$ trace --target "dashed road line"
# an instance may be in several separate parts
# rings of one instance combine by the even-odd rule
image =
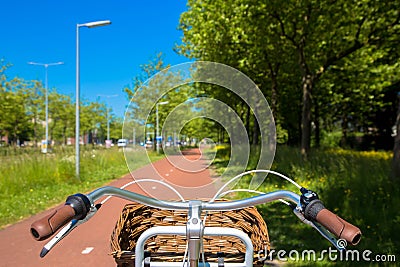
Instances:
[[[88,254],[92,252],[94,248],[95,247],[87,247],[80,253],[83,254]]]

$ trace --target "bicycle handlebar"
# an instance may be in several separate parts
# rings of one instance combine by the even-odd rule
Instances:
[[[49,215],[33,223],[31,227],[31,233],[36,240],[43,240],[49,237],[59,229],[73,219],[83,220],[89,212],[91,206],[93,207],[95,201],[106,195],[117,196],[132,201],[153,207],[162,209],[189,210],[190,206],[190,202],[185,202],[163,201],[118,188],[107,186],[95,190],[87,195],[78,194],[68,197],[65,205],[59,209],[55,210]],[[240,200],[221,202],[201,202],[201,209],[205,211],[222,211],[239,209],[266,203],[281,199],[285,199],[294,203],[299,207],[303,207],[301,210],[306,220],[317,222],[327,229],[338,238],[344,239],[349,243],[355,245],[360,241],[361,235],[360,229],[344,220],[338,216],[326,209],[320,200],[317,197],[303,205],[302,199],[305,193],[301,196],[290,191],[282,190],[277,191],[268,193],[253,197]],[[313,191],[306,191],[309,193]]]
[[[177,210],[189,210],[189,202],[164,201],[149,197],[119,188],[109,186],[105,186],[97,189],[87,195],[93,204],[97,200],[106,195],[110,195],[115,196],[146,205],[155,208]],[[271,192],[261,195],[240,200],[221,202],[202,202],[202,210],[207,211],[218,211],[235,210],[266,203],[281,199],[286,199],[296,204],[300,202],[300,197],[298,194],[285,190],[280,190],[273,192]]]

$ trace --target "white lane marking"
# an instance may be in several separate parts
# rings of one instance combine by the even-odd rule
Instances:
[[[170,172],[173,172],[175,170],[171,169],[170,168]]]
[[[153,186],[152,189],[154,190],[158,187],[155,186]]]
[[[83,254],[88,254],[92,252],[94,248],[95,247],[87,247],[80,253]]]
[[[169,175],[169,174],[168,172],[167,174],[164,175],[168,177]]]

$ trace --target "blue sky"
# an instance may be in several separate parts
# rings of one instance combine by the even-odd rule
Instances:
[[[123,116],[128,100],[122,89],[127,85],[132,85],[132,79],[140,73],[140,65],[146,63],[159,52],[163,52],[166,63],[173,65],[189,61],[188,59],[177,54],[172,50],[175,44],[180,42],[182,32],[177,30],[180,14],[187,9],[185,0],[166,1],[161,0],[149,1],[118,0],[108,1],[103,0],[79,1],[74,0],[64,1],[38,0],[34,1],[23,0],[1,0],[0,31],[0,58],[13,65],[5,72],[10,79],[17,76],[26,80],[45,80],[45,67],[28,65],[27,62],[31,61],[43,63],[64,62],[64,65],[48,67],[48,88],[56,87],[58,92],[75,97],[76,31],[76,24],[100,20],[111,20],[112,25],[95,28],[80,28],[80,55],[81,97],[94,101],[98,99],[98,95],[118,95],[117,97],[103,98],[118,116]]]

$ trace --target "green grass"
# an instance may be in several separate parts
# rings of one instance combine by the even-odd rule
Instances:
[[[361,251],[370,250],[375,254],[395,254],[398,262],[400,251],[400,234],[399,230],[400,216],[399,208],[400,200],[400,194],[399,185],[389,179],[390,166],[392,154],[388,152],[359,152],[339,149],[319,150],[313,150],[308,161],[303,161],[298,148],[279,146],[277,151],[272,169],[280,172],[292,178],[302,186],[316,191],[327,208],[354,224],[360,227],[363,234],[362,240],[358,246],[352,248]],[[288,251],[294,249],[298,250],[313,249],[320,252],[331,245],[314,230],[300,222],[292,213],[289,208],[278,202],[258,207],[267,223],[273,248],[277,251],[281,249]],[[258,190],[266,192],[282,189],[288,189],[298,192],[297,188],[275,176],[269,175]],[[217,155],[218,159],[215,166],[222,171],[229,157],[229,148],[219,148]],[[320,265],[354,265],[356,262],[331,262],[326,260]],[[252,153],[248,170],[256,166],[257,153]],[[293,265],[314,266],[319,262],[292,262]],[[244,187],[246,182],[242,181],[236,187]],[[366,262],[359,262],[358,265],[370,265]],[[240,194],[241,198],[247,194]]]
[[[400,187],[389,179],[391,152],[359,152],[339,149],[313,150],[308,161],[303,161],[298,149],[279,145],[272,169],[287,175],[303,186],[318,192],[326,207],[352,223],[360,227],[363,233],[363,239],[357,248],[360,252],[369,249],[375,254],[395,254],[398,262],[400,251],[400,213],[398,208],[400,201]],[[128,170],[123,153],[116,149],[93,149],[87,147],[82,150],[81,161],[81,179],[77,180],[75,176],[74,149],[58,149],[52,154],[45,155],[34,151],[1,151],[0,162],[0,228],[65,201],[66,196],[78,192],[87,192],[125,174]],[[327,249],[331,245],[314,230],[300,222],[292,213],[289,208],[278,202],[257,207],[267,222],[273,249],[289,251],[295,249],[300,251],[312,249],[318,252]],[[269,175],[258,190],[266,192],[282,189],[289,189],[296,192],[297,188],[277,177]],[[213,163],[218,172],[222,172],[229,159],[230,147],[218,147],[217,156]],[[144,154],[132,153],[127,158],[130,168],[134,169],[146,164]],[[327,260],[321,262],[289,262],[289,265],[313,266],[317,265],[354,265],[354,262],[331,262]],[[252,148],[248,169],[255,168],[258,158],[257,149]],[[239,183],[237,187],[246,187],[245,179]],[[153,154],[150,159],[155,160],[161,157]],[[368,265],[365,261],[357,265]],[[245,193],[238,196],[243,198]]]
[[[18,221],[29,216],[37,213],[64,201],[68,195],[79,192],[84,193],[101,186],[129,172],[125,159],[124,153],[116,148],[108,149],[95,149],[89,146],[82,147],[80,165],[80,179],[75,178],[75,154],[73,148],[55,148],[54,152],[50,154],[42,154],[38,151],[31,150],[19,151],[6,150],[1,151],[5,156],[0,156],[0,228]],[[144,153],[135,151],[129,154],[128,160],[130,169],[136,169],[148,163],[147,158]],[[150,152],[152,162],[162,157]]]

